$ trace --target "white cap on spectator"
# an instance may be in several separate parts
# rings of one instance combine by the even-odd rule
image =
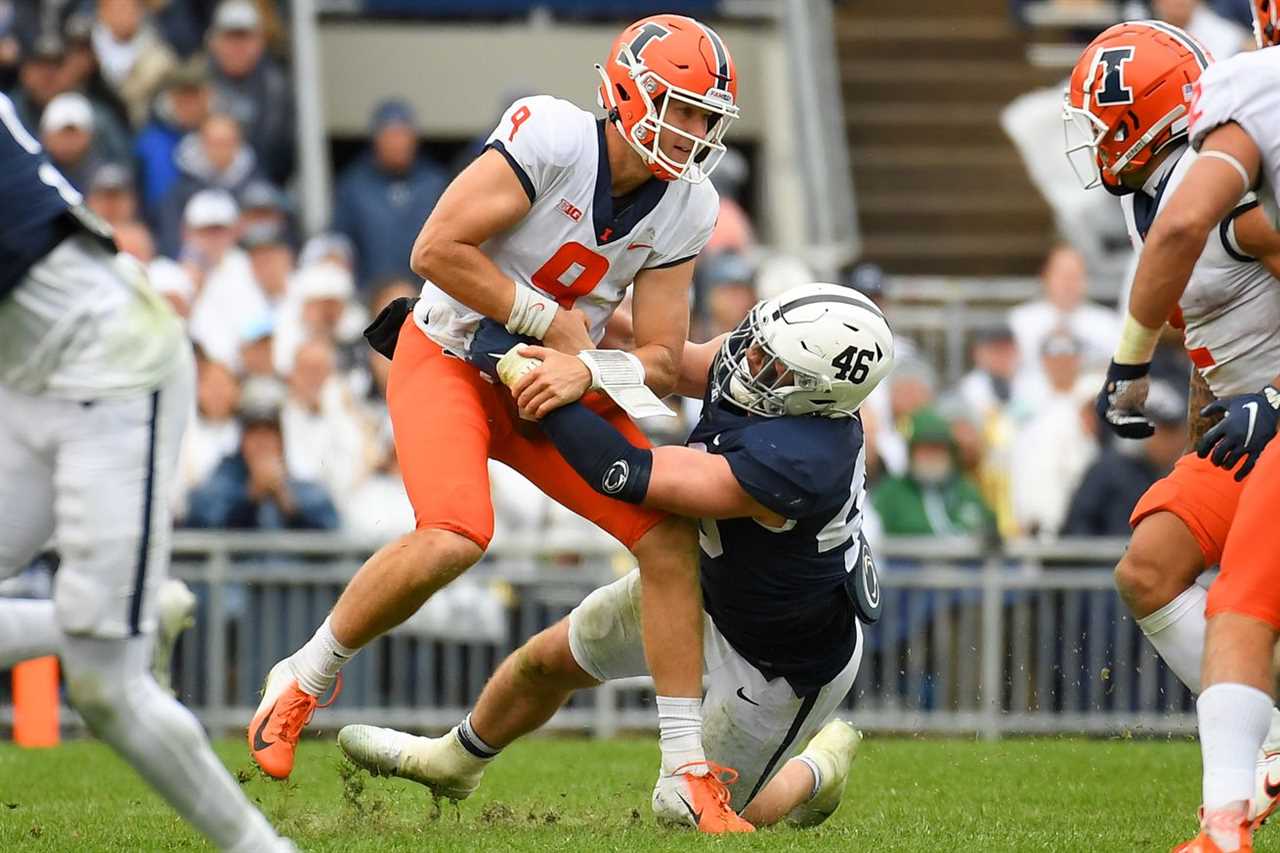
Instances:
[[[213,20],[213,27],[215,31],[248,31],[260,29],[261,20],[256,6],[248,0],[227,0],[218,7]]]
[[[324,261],[304,268],[297,274],[293,288],[302,302],[318,299],[335,299],[346,300],[354,297],[354,279],[349,271],[332,262]]]
[[[76,92],[69,92],[58,95],[49,102],[43,114],[40,124],[42,132],[61,130],[70,127],[92,132],[94,123],[92,106],[85,96]]]
[[[195,229],[219,226],[230,227],[238,221],[239,211],[234,199],[227,191],[219,189],[206,189],[195,193],[187,203],[184,212],[184,222],[186,226]]]

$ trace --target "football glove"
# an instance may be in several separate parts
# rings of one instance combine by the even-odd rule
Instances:
[[[1095,409],[1099,417],[1118,436],[1129,439],[1144,439],[1154,434],[1154,426],[1143,410],[1149,385],[1147,378],[1151,364],[1118,364],[1113,360],[1108,367],[1105,384],[1095,400]]]
[[[1241,459],[1245,460],[1234,474],[1235,481],[1241,481],[1250,473],[1263,449],[1275,435],[1280,417],[1280,391],[1268,385],[1259,392],[1235,396],[1215,401],[1201,409],[1201,416],[1208,417],[1221,414],[1223,418],[1203,436],[1196,447],[1199,458],[1209,458],[1213,465],[1230,471]]]

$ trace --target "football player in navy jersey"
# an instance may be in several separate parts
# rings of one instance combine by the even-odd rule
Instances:
[[[117,252],[108,228],[98,221],[20,123],[10,99],[0,96],[0,395],[0,577],[19,571],[53,537],[61,557],[51,601],[0,599],[0,669],[33,656],[59,654],[65,673],[67,694],[93,732],[107,742],[220,850],[293,851],[249,802],[216,757],[196,719],[154,681],[150,670],[158,590],[166,578],[169,556],[170,486],[180,438],[192,404],[194,369],[190,347],[177,316],[149,285],[140,265]]]
[[[639,448],[585,405],[568,405],[542,418],[541,425],[566,460],[596,491],[624,501],[701,519],[701,583],[705,613],[704,662],[709,681],[703,709],[705,751],[715,773],[734,766],[726,779],[733,809],[757,827],[787,819],[799,825],[819,824],[838,806],[861,735],[833,716],[858,674],[863,626],[878,619],[879,590],[872,558],[861,530],[866,452],[858,406],[893,366],[893,338],[883,315],[868,298],[836,285],[812,283],[758,304],[736,330],[708,344],[685,346],[679,392],[704,399],[703,414],[685,447]],[[564,620],[533,638],[504,662],[467,718],[444,737],[431,739],[369,726],[349,726],[340,732],[339,743],[351,758],[373,771],[412,779],[451,799],[469,796],[498,750],[547,721],[575,690],[646,672],[641,636],[638,572],[593,592]],[[542,347],[513,347],[494,372],[518,394]],[[477,333],[472,358],[506,351],[511,342],[495,323]],[[654,798],[680,794],[658,788]]]

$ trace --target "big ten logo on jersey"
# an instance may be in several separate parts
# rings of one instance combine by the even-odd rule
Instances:
[[[532,275],[531,280],[535,286],[554,299],[560,307],[569,310],[573,308],[578,298],[590,293],[609,271],[609,260],[578,242],[571,241],[563,245]]]
[[[575,222],[580,221],[584,212],[565,198],[562,198],[559,203],[557,209]]]

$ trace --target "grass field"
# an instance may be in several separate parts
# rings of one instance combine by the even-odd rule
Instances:
[[[697,849],[723,851],[1163,851],[1192,834],[1199,787],[1198,747],[1186,738],[1167,741],[1055,739],[1015,740],[992,744],[964,740],[869,738],[863,745],[843,807],[823,828],[803,832],[780,828],[740,837],[715,838],[659,829],[652,822],[647,804],[658,755],[648,739],[596,742],[566,739],[533,739],[513,746],[491,769],[478,793],[461,805],[436,807],[422,788],[400,780],[374,779],[345,766],[331,740],[304,741],[297,772],[289,783],[276,783],[251,771],[242,741],[220,742],[220,755],[271,819],[307,851],[636,851]],[[0,851],[153,851],[210,849],[104,747],[94,742],[75,742],[51,751],[26,751],[0,744]],[[1280,851],[1280,830],[1262,831],[1257,849]]]

